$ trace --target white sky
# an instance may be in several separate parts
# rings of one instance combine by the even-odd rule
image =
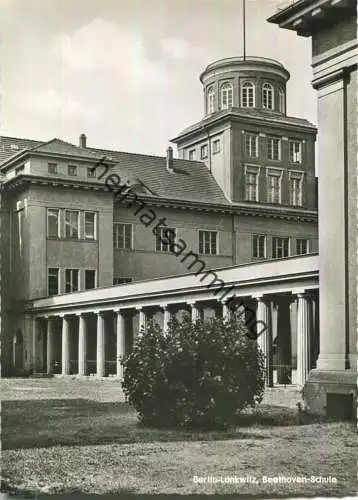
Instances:
[[[86,133],[89,146],[141,153],[165,155],[168,141],[186,127],[201,119],[203,115],[203,95],[199,75],[206,65],[219,58],[242,55],[242,0],[0,0],[1,64],[1,99],[0,132],[4,135],[46,140],[58,137],[77,144],[80,133]],[[302,38],[265,21],[283,0],[247,0],[247,55],[269,57],[280,60],[292,74],[288,86],[288,115],[305,117],[316,124],[316,95],[310,84],[312,78],[310,38]]]

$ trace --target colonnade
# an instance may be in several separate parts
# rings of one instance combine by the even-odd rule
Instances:
[[[142,304],[123,307],[119,305],[88,311],[72,311],[47,313],[34,317],[34,331],[42,327],[45,358],[43,365],[49,375],[54,372],[54,361],[60,357],[60,373],[64,375],[75,374],[79,376],[94,375],[98,377],[106,377],[106,345],[108,338],[108,315],[112,323],[115,343],[115,353],[111,352],[112,359],[115,358],[115,376],[123,378],[123,368],[121,359],[128,349],[128,335],[132,335],[132,340],[137,335],[145,334],[148,322],[154,314],[161,313],[161,324],[164,335],[168,333],[168,326],[171,319],[179,310],[185,310],[190,314],[193,322],[203,318],[204,309],[212,308],[216,315],[229,319],[233,309],[238,306],[251,313],[251,317],[246,316],[248,327],[256,331],[258,344],[265,356],[266,384],[273,386],[274,359],[275,355],[278,383],[291,383],[284,378],[291,365],[291,303],[295,308],[295,328],[297,339],[297,371],[296,382],[299,387],[303,386],[318,354],[316,346],[318,323],[314,313],[317,309],[317,294],[304,290],[292,290],[291,293],[277,294],[256,293],[249,296],[223,302],[214,299],[210,301],[188,300],[184,303],[159,303],[155,306]],[[87,356],[89,341],[95,348],[95,370],[89,373]],[[73,343],[74,327],[75,331],[77,362],[75,372],[71,366],[70,347]],[[136,331],[128,332],[128,323],[136,316],[138,321]],[[94,328],[89,331],[89,320]],[[60,348],[55,349],[55,342]],[[59,334],[62,340],[59,344]]]

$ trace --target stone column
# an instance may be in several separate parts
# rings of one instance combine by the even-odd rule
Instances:
[[[163,310],[163,332],[165,336],[168,332],[169,328],[169,324],[171,320],[171,313],[166,304],[161,306]]]
[[[96,372],[98,377],[105,377],[105,326],[104,313],[100,311],[97,314],[97,343],[96,366]]]
[[[191,314],[192,322],[195,323],[195,322],[200,320],[201,314],[200,316],[200,311],[198,307],[196,302],[191,302],[193,303],[190,303],[191,310]]]
[[[115,310],[116,318],[116,371],[117,377],[122,378],[124,374],[123,367],[121,360],[121,358],[125,353],[125,318],[123,313],[119,309]]]
[[[299,292],[297,295],[298,300],[297,313],[297,384],[299,388],[303,387],[308,377],[310,363],[309,358],[310,341],[309,343],[310,329],[309,298],[307,294],[303,292]]]
[[[263,295],[254,296],[257,302],[256,323],[257,343],[264,355],[265,359],[265,373],[266,383],[269,387],[273,387],[273,364],[272,339],[271,308],[271,303],[264,299]]]
[[[79,313],[79,325],[78,348],[78,374],[81,376],[85,376],[87,373],[87,327],[85,315],[83,313]]]
[[[278,303],[277,324],[277,356],[278,360],[277,381],[280,384],[290,384],[292,379],[292,371],[291,366],[292,362],[291,345],[291,323],[290,304],[292,299],[291,296],[282,296],[277,299]]]
[[[61,363],[62,369],[62,375],[66,375],[70,374],[70,363],[69,340],[69,320],[67,316],[63,315],[62,318],[62,359]]]
[[[226,301],[222,303],[222,317],[224,320],[229,321],[231,318],[231,312],[228,301]]]
[[[52,374],[53,372],[53,359],[54,355],[53,348],[54,325],[53,321],[55,319],[49,316],[47,319],[47,364],[46,362],[47,368],[47,374]]]
[[[139,312],[139,318],[138,333],[138,337],[142,336],[146,329],[146,327],[147,319],[146,314],[142,307],[137,307],[137,309]]]

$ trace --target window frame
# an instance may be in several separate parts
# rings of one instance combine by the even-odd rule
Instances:
[[[245,165],[244,172],[244,179],[245,197],[245,201],[256,202],[260,201],[259,200],[259,181],[260,167],[256,165]],[[248,181],[248,176],[253,176],[251,175],[255,176],[256,181],[255,184],[246,182]],[[255,185],[254,199],[252,199],[251,192],[251,186]]]
[[[87,178],[96,178],[96,168],[94,167],[87,167]]]
[[[173,251],[173,246],[171,245],[175,244],[175,242],[177,238],[177,228],[167,226],[163,226],[158,228],[155,234],[155,250],[156,252],[167,253],[172,253]],[[165,243],[161,240],[165,238],[168,239],[168,236],[164,235],[164,231],[173,231],[174,233],[174,241],[172,241],[168,243]]]
[[[219,138],[212,140],[212,152],[213,154],[217,154],[221,152],[221,142],[220,138]],[[219,145],[218,146],[216,149],[215,145]]]
[[[65,224],[64,237],[66,239],[76,239],[74,240],[80,239],[80,210],[68,209],[64,209],[64,226]],[[72,226],[71,225],[71,221],[67,221],[67,214],[69,214],[69,213],[73,214],[77,213],[77,236],[73,236],[72,234],[68,235],[67,234],[67,228]]]
[[[306,255],[306,254],[310,253],[310,240],[307,238],[296,238],[296,242],[295,249],[296,252],[295,255]],[[305,252],[298,252],[298,249],[299,243],[303,243],[301,242],[305,242]]]
[[[266,200],[267,198],[267,203],[274,204],[281,204],[282,202],[282,183],[283,169],[266,168],[266,187],[267,193]],[[270,186],[269,181],[270,178],[274,178],[279,179],[278,189],[278,201],[274,201],[275,197],[270,194],[271,193],[274,186]]]
[[[67,175],[73,177],[77,177],[78,175],[78,169],[77,165],[74,165],[70,164],[68,165],[67,166]],[[70,173],[71,171],[72,168],[74,173]]]
[[[267,237],[265,234],[261,234],[255,233],[256,234],[252,234],[252,258],[259,259],[259,258],[266,259],[267,257]],[[263,255],[260,254],[260,239],[263,238]],[[255,241],[256,238],[256,243]],[[254,254],[256,253],[257,255]]]
[[[251,81],[246,81],[241,84],[240,93],[241,107],[248,108],[254,108],[256,104],[256,85]],[[249,104],[252,99],[252,105]],[[250,95],[250,90],[251,92],[252,95]]]
[[[87,290],[95,289],[97,286],[97,270],[95,269],[85,269],[84,272],[84,289]],[[87,287],[87,277],[90,272],[92,273],[93,271],[94,281],[94,286],[92,287]]]
[[[84,230],[83,235],[85,240],[90,241],[96,241],[97,239],[97,212],[91,211],[87,211],[86,209],[83,214],[83,228]],[[93,237],[88,237],[86,234],[86,215],[93,215]]]
[[[46,234],[48,239],[59,239],[60,237],[60,209],[56,208],[49,208],[49,206],[46,210],[47,229]],[[50,211],[57,212],[57,235],[50,235],[49,232],[49,213]]]
[[[219,234],[217,230],[198,229],[198,247],[200,255],[219,255]],[[213,245],[212,236],[215,235],[215,244]],[[205,240],[206,235],[209,237],[209,241],[207,243]],[[205,248],[208,243],[209,251],[206,251]],[[202,241],[200,240],[202,235]],[[215,249],[215,251],[212,250]]]
[[[283,113],[283,115],[286,111],[285,93],[283,89],[279,89],[278,94],[278,102],[279,112]]]
[[[267,136],[266,139],[267,140],[266,145],[266,149],[267,159],[271,161],[281,161],[282,153],[282,141],[280,137],[271,136]],[[275,149],[274,145],[275,143],[272,141],[277,141],[277,152],[278,154],[276,159],[274,156]],[[270,150],[272,154],[272,156],[270,156]],[[270,144],[272,144],[271,146],[270,148]]]
[[[229,109],[234,106],[233,105],[233,85],[231,82],[227,81],[221,85],[220,90],[220,109],[225,110]],[[226,105],[225,103],[224,101],[226,101]]]
[[[71,293],[79,291],[79,269],[77,268],[66,268],[65,271],[65,293]],[[75,276],[76,280],[74,281],[73,277],[74,278]],[[68,284],[70,285],[69,288],[71,289],[68,289]],[[69,280],[68,277],[68,272],[69,274]]]
[[[48,172],[50,175],[54,175],[58,174],[58,164],[54,162],[49,162],[47,163],[48,167]],[[50,167],[54,167],[53,170],[52,172]]]
[[[59,283],[59,268],[48,268],[47,271],[47,292],[48,296],[60,295],[59,294],[60,290]],[[50,279],[51,271],[56,271],[55,273],[57,281],[57,285],[56,286],[57,292],[55,293],[50,293]]]
[[[193,148],[188,150],[188,157],[189,161],[196,161],[196,148]],[[193,158],[190,157],[193,156]]]
[[[289,159],[290,163],[298,164],[302,164],[302,150],[303,152],[302,141],[300,140],[290,139],[289,142]],[[294,146],[297,145],[299,146],[299,150],[297,153],[294,149],[291,156],[291,146]],[[299,158],[298,160],[295,160],[295,155],[297,154]]]
[[[207,114],[211,114],[215,112],[215,90],[213,86],[210,86],[207,90]]]
[[[208,152],[209,154],[208,148],[208,144],[206,143],[204,144],[202,144],[200,148],[200,158],[203,160],[208,158]],[[206,150],[206,154],[205,152]]]
[[[304,172],[290,171],[289,172],[289,205],[293,206],[302,207],[303,205],[303,188]],[[295,190],[293,185],[293,181],[298,181],[299,185],[298,199],[297,201],[295,197],[296,195],[296,190]]]
[[[133,223],[122,222],[118,221],[113,221],[113,248],[119,250],[126,250],[130,251],[133,250],[133,233],[134,235],[133,227]],[[119,229],[120,227],[124,228],[122,234],[119,234]],[[120,247],[118,244],[121,238],[122,240],[122,244]],[[128,240],[128,236],[126,233],[127,230],[129,230],[130,234]],[[129,240],[129,247],[127,244]]]
[[[267,82],[264,82],[262,86],[262,108],[267,110],[271,110],[271,111],[275,110],[275,94],[274,87],[271,83]],[[271,106],[269,105],[271,102]]]
[[[259,134],[251,132],[246,132],[245,130],[244,137],[244,142],[245,154],[247,157],[254,158],[258,158],[259,156],[259,146],[258,148],[259,140]],[[251,139],[254,138],[255,140],[255,155],[251,155],[252,149],[252,144]],[[247,147],[249,144],[249,148]]]
[[[272,259],[286,258],[290,256],[290,238],[288,237],[277,236],[273,236],[271,242]],[[275,245],[275,253],[274,250],[274,243],[281,243],[280,248],[282,249],[282,253],[284,253],[284,250],[287,248],[287,254],[288,255],[284,255],[278,256],[274,254],[279,252],[277,252],[278,248],[278,245]],[[287,247],[286,246],[285,246],[287,243]]]

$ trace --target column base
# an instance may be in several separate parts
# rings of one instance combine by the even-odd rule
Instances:
[[[338,355],[331,355],[319,355],[317,362],[317,369],[321,371],[328,371],[326,372],[335,371],[344,371],[346,368],[346,359],[344,355],[336,356]]]
[[[352,370],[330,370],[312,369],[303,389],[303,396],[306,411],[310,414],[349,420],[353,420],[356,418],[357,406],[357,372]]]

